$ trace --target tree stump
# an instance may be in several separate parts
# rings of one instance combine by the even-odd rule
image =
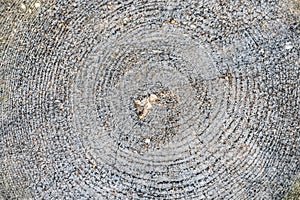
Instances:
[[[0,3],[0,199],[251,199],[280,199],[285,195],[300,172],[300,125],[299,8],[296,0],[291,3],[287,0],[271,1],[225,1],[219,0],[163,1],[151,0],[131,1],[103,0],[52,1],[48,0],[32,1],[17,1],[7,0]]]

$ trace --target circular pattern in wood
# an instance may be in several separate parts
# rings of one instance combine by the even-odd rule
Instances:
[[[172,1],[89,1],[61,2],[49,1],[4,3],[0,20],[2,36],[0,58],[1,147],[0,152],[0,197],[6,199],[13,198],[136,199],[276,199],[283,196],[300,170],[299,117],[299,33],[296,16],[285,12],[283,2],[254,3],[249,1],[233,2],[211,1],[182,2]]]

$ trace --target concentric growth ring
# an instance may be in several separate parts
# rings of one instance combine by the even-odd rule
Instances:
[[[300,170],[299,117],[299,35],[294,25],[295,17],[286,11],[285,1],[255,4],[249,1],[227,2],[209,0],[184,2],[172,1],[104,1],[48,2],[44,1],[8,3],[3,4],[7,17],[1,16],[0,21],[9,32],[0,28],[4,36],[1,42],[0,63],[1,143],[0,156],[0,198],[6,198],[145,199],[275,199],[283,196]],[[15,24],[10,23],[10,19],[16,20]]]

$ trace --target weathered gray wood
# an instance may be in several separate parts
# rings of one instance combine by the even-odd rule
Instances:
[[[187,1],[78,1],[13,1],[7,0],[0,3],[0,199],[205,199],[279,199],[283,197],[300,171],[300,125],[299,8],[298,1],[223,1],[219,0]]]

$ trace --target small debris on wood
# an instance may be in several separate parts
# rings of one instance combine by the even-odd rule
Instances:
[[[171,20],[165,20],[164,19],[163,24],[166,24],[177,25],[175,26],[179,25],[179,21],[178,23],[174,18],[169,19]]]
[[[157,99],[159,98],[154,94],[152,94],[149,96],[149,100],[151,104],[155,104]]]
[[[141,100],[134,100],[135,107],[137,111],[137,114],[140,120],[143,120],[145,117],[149,112],[149,111],[156,102],[156,100],[159,98],[154,94],[152,94],[148,96]]]
[[[176,20],[172,19],[171,19],[170,23],[173,25],[179,25],[179,24]]]
[[[151,142],[149,138],[146,138],[145,141],[146,144],[150,144],[150,142]]]
[[[232,84],[233,78],[232,74],[228,72],[229,73],[227,73],[219,78],[224,79],[228,81],[231,86]]]

